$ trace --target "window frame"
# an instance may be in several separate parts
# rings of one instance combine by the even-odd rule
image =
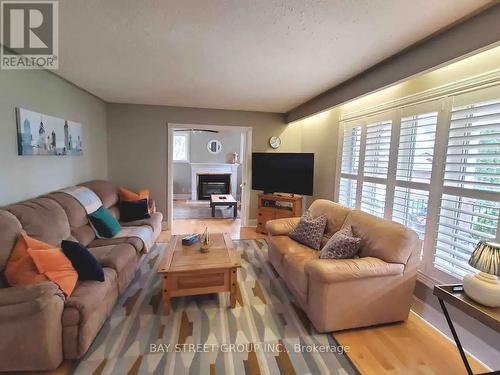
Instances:
[[[175,145],[175,138],[177,137],[181,137],[185,138],[186,146],[186,158],[184,159],[175,159],[175,153],[173,149],[172,152],[172,159],[173,163],[190,163],[190,133],[188,132],[174,132],[172,139],[172,146],[174,149]]]
[[[397,108],[379,112],[373,116],[364,115],[361,119],[346,120],[340,119],[337,159],[334,193],[334,199],[337,203],[339,199],[340,178],[356,180],[357,191],[355,208],[359,209],[361,202],[361,192],[365,182],[386,184],[386,188],[384,218],[392,220],[394,197],[396,187],[426,191],[428,195],[427,206],[427,216],[424,233],[422,260],[420,271],[428,279],[438,282],[453,283],[458,282],[458,278],[435,267],[434,262],[439,224],[440,205],[443,194],[463,194],[462,188],[448,187],[444,185],[445,164],[448,147],[448,137],[452,113],[452,108],[467,102],[472,104],[481,102],[480,98],[485,97],[483,101],[500,98],[500,86],[486,89],[481,89],[463,94],[446,96],[417,103],[408,103]],[[401,119],[424,114],[437,111],[437,119],[430,182],[404,181],[396,179],[401,125]],[[392,119],[392,132],[387,179],[367,176],[363,176],[366,145],[366,126],[374,122]],[[361,126],[361,138],[358,173],[354,175],[342,173],[341,169],[343,150],[343,137],[345,127]],[[493,194],[473,191],[465,191],[467,196],[473,195],[480,199],[486,197],[493,198]],[[500,241],[500,213],[496,235],[496,241]]]
[[[465,105],[471,105],[490,100],[496,99],[500,99],[500,86],[494,86],[492,87],[456,95],[445,98],[443,106],[443,118],[440,123],[438,119],[438,125],[440,144],[438,150],[441,154],[436,168],[439,174],[439,184],[434,188],[440,192],[434,207],[436,211],[433,217],[436,223],[433,228],[432,252],[424,256],[425,264],[424,273],[433,279],[443,283],[455,283],[462,280],[434,266],[434,262],[439,226],[439,222],[441,199],[446,195],[491,201],[500,201],[500,193],[462,187],[450,186],[445,186],[445,176],[446,162],[448,151],[448,142],[451,124],[451,120],[453,108]],[[499,213],[496,232],[496,242],[500,242],[500,211]],[[438,143],[438,135],[435,142]]]

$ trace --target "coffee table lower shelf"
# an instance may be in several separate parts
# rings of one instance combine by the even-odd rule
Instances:
[[[236,301],[237,267],[232,268],[216,269],[201,273],[198,271],[189,271],[165,274],[163,278],[163,289],[164,311],[166,315],[170,314],[171,308],[171,297],[189,296],[207,294],[226,292],[230,292],[230,307],[234,309]]]

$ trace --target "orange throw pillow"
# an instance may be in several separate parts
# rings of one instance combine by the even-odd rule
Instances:
[[[34,284],[46,281],[51,281],[57,284],[66,296],[69,297],[73,291],[77,283],[78,275],[70,261],[61,250],[43,242],[32,238],[23,233],[19,237],[9,258],[6,264],[5,271],[5,275],[8,283],[12,286],[20,286]]]
[[[151,214],[155,212],[156,208],[151,206],[149,198],[150,194],[150,193],[149,189],[143,189],[136,193],[122,187],[118,187],[118,193],[121,201],[136,201],[144,199],[147,199],[149,213]]]
[[[149,189],[144,189],[136,193],[122,187],[118,188],[118,193],[121,201],[135,201],[144,199],[148,199],[149,201],[149,193],[150,195]]]

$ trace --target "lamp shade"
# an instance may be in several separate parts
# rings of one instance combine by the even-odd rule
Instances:
[[[496,276],[500,276],[500,244],[492,242],[486,241],[480,241],[477,245],[470,258],[468,264],[477,269],[483,272]]]

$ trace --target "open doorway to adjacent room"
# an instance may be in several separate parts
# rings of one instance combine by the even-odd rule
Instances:
[[[168,124],[168,139],[167,224],[173,233],[184,233],[198,231],[205,227],[215,231],[239,232],[240,226],[248,226],[250,193],[248,181],[251,153],[251,138],[252,129],[248,127],[209,125],[177,124]]]

